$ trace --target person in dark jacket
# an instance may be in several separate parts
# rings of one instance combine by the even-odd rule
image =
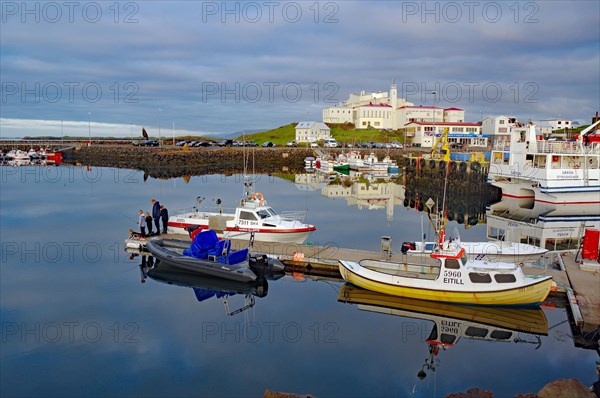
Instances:
[[[162,221],[163,226],[162,233],[167,233],[168,217],[169,219],[168,210],[162,204],[160,207],[160,214]]]
[[[152,218],[154,219],[154,223],[157,231],[156,234],[159,235],[161,231],[160,226],[160,204],[157,200],[153,199],[152,199],[151,203],[153,204],[152,211]]]
[[[145,212],[145,219],[148,230],[148,236],[151,236],[153,231],[152,221],[152,217],[150,216],[149,212]]]

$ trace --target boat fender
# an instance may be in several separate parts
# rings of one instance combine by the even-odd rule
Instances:
[[[401,252],[404,254],[408,252],[410,250],[415,250],[416,248],[416,244],[413,242],[403,242],[402,246],[401,247]]]
[[[262,193],[257,192],[252,195],[252,199],[259,202],[258,203],[261,207],[264,203],[265,202],[264,197]]]
[[[435,160],[431,159],[433,160],[430,160],[429,165],[430,169],[433,169],[431,170],[435,169],[436,165],[436,164]]]
[[[295,252],[293,255],[293,261],[298,262],[304,261],[304,253],[300,252]]]
[[[440,229],[439,236],[439,243],[440,245],[444,245],[445,241],[445,231],[444,229]]]

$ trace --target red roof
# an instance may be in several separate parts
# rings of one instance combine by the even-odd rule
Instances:
[[[424,106],[420,105],[418,106],[404,106],[397,108],[399,109],[408,108],[425,109],[444,109],[434,106]]]
[[[462,109],[454,107],[450,108],[446,108],[443,110],[456,111],[463,111]]]
[[[468,122],[427,122],[417,121],[413,121],[405,124],[405,126],[411,124],[423,125],[448,126],[462,126],[477,127],[482,125],[478,123]]]
[[[391,107],[391,105],[387,104],[380,103],[378,104],[369,103],[368,105],[361,105],[361,107]]]

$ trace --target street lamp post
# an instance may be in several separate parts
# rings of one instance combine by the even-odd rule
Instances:
[[[133,140],[132,127],[132,122],[130,122],[130,139]]]
[[[89,138],[88,141],[88,145],[91,146],[91,112],[88,112],[88,134]]]
[[[159,107],[158,112],[158,121],[159,137],[159,146],[161,146],[161,135],[160,120],[160,116],[161,110]]]

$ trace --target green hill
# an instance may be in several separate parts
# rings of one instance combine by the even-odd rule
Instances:
[[[330,127],[332,137],[341,143],[378,142],[389,142],[394,141],[403,142],[403,134],[396,131],[388,131],[370,128],[371,129],[355,129],[353,124],[326,124]],[[249,141],[254,141],[260,145],[264,142],[270,141],[280,146],[284,146],[287,142],[295,139],[295,127],[298,123],[294,122],[274,129],[254,134],[246,135],[245,139]],[[241,140],[242,136],[235,138]]]

